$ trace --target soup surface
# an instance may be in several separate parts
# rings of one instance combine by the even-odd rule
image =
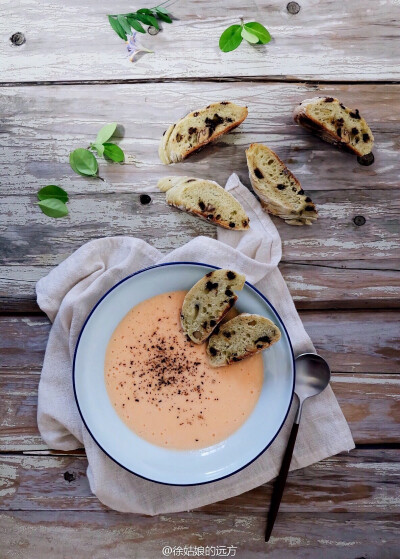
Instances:
[[[180,311],[186,291],[178,291],[159,295],[147,300],[132,308],[115,329],[107,347],[105,365],[105,380],[109,397],[114,408],[122,420],[139,436],[156,445],[174,449],[195,449],[209,446],[225,439],[241,426],[251,413],[259,397],[263,381],[263,365],[261,353],[229,366],[214,368],[209,365],[204,344],[200,345],[187,341],[180,327]]]

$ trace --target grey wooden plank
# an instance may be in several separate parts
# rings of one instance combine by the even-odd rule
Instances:
[[[357,444],[378,444],[399,443],[399,424],[400,376],[392,374],[339,373],[333,375],[332,386],[351,429],[353,437]],[[47,447],[39,434],[37,426],[37,394],[39,379],[39,370],[20,372],[8,372],[2,371],[0,375],[0,392],[3,396],[0,400],[0,452],[6,452],[28,451],[26,452],[47,451]]]
[[[0,97],[0,113],[2,117],[0,151],[0,176],[1,192],[5,194],[20,194],[22,186],[25,193],[35,194],[40,187],[53,182],[62,184],[70,194],[95,193],[130,193],[156,189],[157,179],[170,174],[186,174],[213,179],[224,185],[231,172],[237,172],[245,183],[249,184],[244,150],[251,142],[263,142],[275,150],[297,176],[306,191],[397,189],[399,185],[400,165],[398,154],[400,135],[400,85],[319,85],[299,83],[198,83],[155,83],[3,88]],[[375,163],[369,167],[361,167],[354,156],[340,152],[296,125],[292,117],[293,108],[302,100],[317,95],[336,95],[349,106],[358,108],[371,125],[375,138]],[[249,106],[249,116],[239,128],[181,164],[169,166],[161,165],[158,156],[158,143],[165,128],[188,112],[211,102],[225,99]],[[119,122],[119,142],[127,156],[126,165],[102,163],[100,169],[105,182],[82,178],[73,173],[68,162],[69,152],[78,147],[86,147],[103,124],[112,121]]]
[[[400,354],[399,350],[400,328],[399,313],[395,311],[361,310],[359,311],[303,311],[299,313],[304,325],[319,352],[329,360],[332,370],[338,372],[399,373]],[[6,371],[22,370],[31,371],[37,370],[41,367],[50,325],[48,319],[42,315],[32,316],[7,316],[0,316],[0,326],[3,334],[0,339],[1,370]]]
[[[368,513],[355,515],[351,513],[318,514],[282,513],[279,517],[269,544],[265,544],[263,534],[265,527],[265,513],[261,516],[232,513],[207,514],[197,511],[172,515],[162,515],[156,518],[117,513],[112,511],[97,512],[55,511],[13,511],[0,514],[0,526],[2,530],[0,538],[4,559],[14,559],[16,551],[18,559],[70,559],[72,547],[75,559],[85,559],[89,556],[94,559],[151,559],[162,557],[163,546],[235,546],[237,558],[261,559],[267,556],[272,559],[333,559],[395,559],[398,554],[398,537],[400,518],[398,514],[384,514]]]
[[[378,512],[386,513],[388,506],[393,514],[400,512],[400,499],[393,490],[400,478],[399,450],[353,450],[324,460],[306,468],[290,473],[284,499],[281,506],[281,512],[305,513],[310,512],[351,512],[355,513]],[[3,455],[1,459],[0,474],[0,484],[2,488],[0,511],[9,510],[55,510],[100,511],[108,510],[91,492],[86,475],[87,461],[85,456]],[[266,504],[270,501],[272,484],[269,483],[242,495],[206,507],[207,514],[231,513],[261,516],[265,510]]]
[[[396,260],[373,261],[367,260],[328,261],[291,262],[281,262],[280,268],[298,309],[345,309],[400,308],[400,271]],[[17,264],[3,266],[0,276],[0,311],[19,314],[40,312],[36,302],[35,283],[50,272],[52,266]]]
[[[158,177],[171,173],[190,174],[216,179],[223,184],[232,169],[237,171],[244,182],[248,185],[244,149],[251,141],[263,141],[275,148],[311,192],[321,211],[321,220],[311,228],[292,228],[276,219],[284,244],[284,261],[338,260],[347,268],[353,260],[369,261],[358,267],[369,269],[383,268],[378,261],[392,259],[385,269],[396,270],[398,266],[398,211],[397,188],[399,184],[400,164],[396,151],[399,138],[398,86],[311,86],[302,84],[182,83],[177,86],[160,83],[110,86],[31,87],[5,89],[0,99],[3,121],[0,154],[0,192],[5,197],[2,206],[1,254],[3,266],[0,283],[0,294],[7,305],[31,304],[33,282],[83,242],[103,234],[139,234],[165,252],[199,234],[216,235],[214,227],[166,207],[160,194],[153,195],[154,201],[149,207],[140,206],[138,192],[154,189]],[[356,102],[371,122],[377,139],[376,162],[372,167],[361,167],[352,156],[340,153],[293,124],[290,111],[297,102],[317,90],[322,94],[337,94],[347,103]],[[157,143],[167,124],[192,108],[217,98],[230,98],[249,105],[250,116],[237,131],[180,165],[164,167],[158,162]],[[328,287],[336,281],[332,273],[321,270],[322,283],[317,272],[304,278],[297,266],[296,274],[289,270],[291,284],[300,288],[297,301],[325,307],[339,303],[338,291],[345,291],[356,305],[366,305],[369,293],[372,300],[388,300],[388,304],[399,304],[398,276],[395,271],[388,273],[361,274],[364,297],[357,291],[357,279],[345,272],[337,272],[339,284],[336,294]],[[106,182],[78,177],[68,165],[68,152],[76,146],[85,145],[103,123],[115,119],[124,125],[121,142],[127,154],[127,165],[102,164],[101,170]],[[71,195],[71,217],[56,222],[42,215],[34,205],[36,190],[48,183],[61,184]],[[364,215],[368,222],[359,228],[352,221],[356,215]],[[305,294],[302,286],[306,283],[312,288]],[[318,278],[315,286],[309,276]],[[133,98],[135,109],[121,110],[132,106]]]
[[[296,261],[295,268],[283,268],[298,304],[303,307],[366,306],[369,298],[374,306],[399,305],[398,258],[398,193],[400,162],[396,152],[399,136],[398,86],[313,86],[301,84],[182,83],[178,86],[160,83],[110,86],[29,87],[5,89],[0,99],[3,121],[0,154],[0,191],[4,198],[2,206],[1,255],[3,267],[0,282],[0,295],[6,309],[25,308],[32,311],[33,283],[83,242],[103,234],[138,234],[165,252],[199,234],[216,235],[215,227],[166,207],[161,194],[153,195],[153,203],[146,207],[140,206],[138,192],[154,189],[158,177],[171,173],[196,175],[216,179],[223,184],[232,170],[237,171],[244,182],[248,185],[244,149],[252,140],[264,141],[276,149],[310,191],[321,210],[321,220],[311,228],[293,228],[275,219],[283,239],[285,265]],[[352,156],[340,153],[293,124],[291,114],[294,104],[313,93],[337,94],[347,103],[356,102],[371,122],[377,139],[376,162],[372,167],[361,167]],[[164,167],[158,162],[157,143],[166,125],[189,109],[214,99],[230,98],[249,105],[250,116],[238,130],[180,165]],[[121,143],[127,154],[127,165],[102,164],[101,170],[106,182],[78,177],[68,166],[68,152],[76,146],[85,145],[103,123],[115,119],[125,126]],[[71,195],[71,217],[56,222],[42,215],[34,205],[36,190],[48,183],[61,184]],[[355,259],[361,271],[360,279],[352,272],[328,270],[332,267],[349,269]],[[356,215],[365,215],[367,222],[359,228],[352,221]],[[303,263],[314,265],[315,261],[328,267],[304,271]],[[368,274],[369,269],[382,271]]]
[[[131,235],[140,237],[164,252],[181,245],[197,235],[216,236],[215,226],[179,210],[167,206],[164,194],[160,192],[152,194],[152,204],[142,207],[137,196],[126,193],[107,193],[95,194],[86,192],[70,197],[68,217],[56,220],[45,216],[36,205],[33,195],[12,196],[8,195],[0,196],[0,200],[4,216],[1,231],[0,260],[2,264],[39,265],[44,263],[54,265],[87,241],[103,236]],[[319,207],[320,218],[313,226],[293,228],[278,218],[273,217],[281,235],[284,261],[347,260],[376,260],[397,259],[400,249],[400,241],[398,233],[400,221],[400,191],[377,190],[373,191],[354,190],[348,191],[317,191],[313,197]],[[362,214],[367,222],[360,228],[353,223],[354,216]]]
[[[175,3],[171,12],[179,19],[171,25],[164,25],[164,31],[155,37],[140,36],[141,42],[156,52],[144,56],[133,65],[127,60],[124,42],[111,30],[106,15],[112,11],[124,11],[135,8],[122,3],[111,5],[103,0],[84,3],[74,0],[70,0],[67,5],[59,0],[48,3],[17,3],[7,0],[2,3],[0,55],[3,60],[1,82],[26,81],[174,78],[261,76],[327,80],[397,80],[400,76],[397,61],[399,57],[399,25],[400,7],[396,1],[384,0],[378,3],[370,0],[337,3],[330,0],[304,0],[300,2],[301,10],[297,15],[288,14],[285,1],[272,0],[266,5],[253,0],[244,4],[239,0],[231,0],[228,6],[208,0]],[[259,20],[268,27],[274,40],[268,45],[254,48],[246,43],[234,52],[222,53],[218,47],[219,36],[226,27],[239,22],[240,16],[249,21]],[[8,39],[17,31],[25,33],[26,43],[19,47],[12,47]]]

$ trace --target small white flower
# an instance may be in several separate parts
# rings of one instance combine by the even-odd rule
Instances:
[[[152,53],[154,52],[142,46],[138,43],[137,38],[136,39],[137,34],[135,31],[134,33],[128,37],[127,44],[128,56],[131,62],[134,62],[134,59],[137,54],[141,52]]]

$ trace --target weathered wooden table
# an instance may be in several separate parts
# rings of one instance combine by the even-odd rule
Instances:
[[[72,558],[157,558],[164,545],[237,546],[237,557],[305,558],[390,559],[400,557],[399,538],[400,505],[397,478],[399,470],[399,338],[400,274],[399,270],[400,78],[400,4],[398,0],[335,2],[331,0],[301,0],[298,14],[289,13],[285,1],[249,2],[246,8],[240,0],[177,2],[171,11],[180,18],[155,37],[145,36],[143,42],[156,51],[131,64],[125,57],[125,46],[110,28],[105,14],[135,9],[129,2],[81,1],[24,2],[2,1],[0,24],[1,87],[0,94],[1,270],[0,527],[0,555],[1,559]],[[251,141],[261,141],[275,149],[290,166],[318,206],[321,217],[313,227],[293,228],[276,219],[283,243],[282,270],[305,325],[319,351],[333,365],[333,387],[352,430],[358,448],[291,474],[272,540],[268,546],[263,541],[264,517],[271,489],[270,483],[243,495],[190,512],[152,517],[122,514],[109,510],[91,495],[85,473],[87,462],[83,452],[63,454],[45,447],[36,426],[37,386],[50,324],[35,304],[34,283],[84,242],[105,235],[137,235],[166,252],[199,234],[215,236],[214,226],[166,207],[163,194],[152,193],[152,204],[140,205],[139,194],[172,170],[161,165],[156,154],[159,137],[168,124],[191,109],[224,98],[249,105],[250,115],[242,126],[213,146],[173,170],[214,179],[223,184],[232,170],[248,185],[244,149]],[[317,94],[338,96],[344,103],[360,109],[372,127],[376,138],[375,165],[362,168],[354,157],[339,152],[293,124],[291,114],[295,103]],[[87,144],[102,125],[113,120],[123,125],[121,144],[127,155],[126,165],[101,164],[103,181],[76,176],[67,164],[70,150]],[[218,51],[218,38],[223,29],[241,17],[266,23],[274,39],[268,46],[253,47],[245,43],[228,55]],[[48,184],[59,184],[70,193],[70,217],[52,221],[34,205],[38,189]]]

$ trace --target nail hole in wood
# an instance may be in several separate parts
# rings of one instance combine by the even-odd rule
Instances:
[[[354,224],[357,226],[361,226],[365,224],[366,222],[366,220],[364,216],[355,216],[353,220]]]
[[[370,153],[365,155],[360,157],[359,155],[357,158],[358,163],[363,166],[368,166],[373,164],[374,162],[374,156],[372,152]]]
[[[141,194],[140,197],[140,203],[143,205],[148,205],[151,201],[151,197],[149,195],[145,194]]]
[[[296,2],[289,2],[287,5],[287,10],[290,14],[294,15],[300,12],[300,5]]]
[[[68,472],[68,471],[64,473],[64,478],[67,482],[71,483],[71,482],[76,480],[76,474],[72,472]]]
[[[14,33],[10,38],[11,43],[16,46],[19,46],[25,43],[26,40],[24,34],[20,32],[16,32],[18,33]]]

